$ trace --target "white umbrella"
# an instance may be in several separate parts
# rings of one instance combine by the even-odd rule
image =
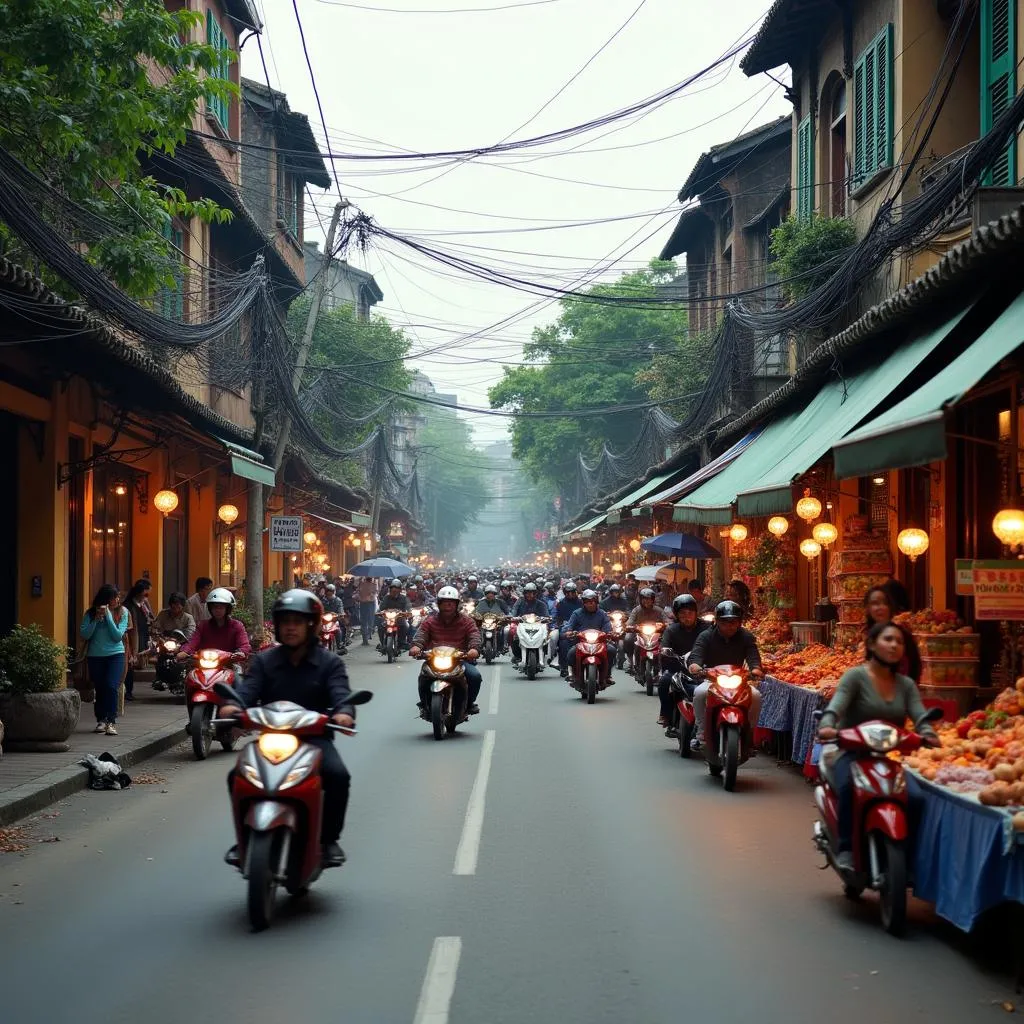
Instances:
[[[656,581],[659,577],[659,571],[665,570],[669,570],[677,564],[672,561],[666,561],[666,562],[650,565],[643,566],[631,573],[638,582],[651,582]]]

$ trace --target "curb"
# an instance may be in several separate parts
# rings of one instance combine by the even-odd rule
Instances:
[[[88,769],[83,766],[72,765],[65,768],[54,770],[29,783],[17,787],[0,796],[0,827],[9,825],[87,787],[90,777]],[[109,753],[115,756],[124,768],[128,768],[182,742],[187,737],[182,723],[176,723],[149,732],[112,748]]]

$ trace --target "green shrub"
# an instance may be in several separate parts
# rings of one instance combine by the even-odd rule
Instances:
[[[11,632],[0,640],[0,691],[13,694],[27,694],[51,692],[63,687],[69,651],[42,631],[37,624],[26,626],[16,625]]]
[[[828,218],[816,216],[804,220],[791,216],[771,232],[770,254],[774,259],[772,270],[783,282],[787,296],[792,299],[799,299],[824,283],[833,272],[828,266],[832,258],[852,246],[856,239],[854,226],[848,218]]]

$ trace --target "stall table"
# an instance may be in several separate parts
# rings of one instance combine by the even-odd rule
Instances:
[[[824,708],[828,702],[819,691],[785,682],[767,674],[758,686],[762,696],[762,705],[758,728],[776,733],[789,733],[793,739],[790,757],[793,763],[803,767],[807,764],[814,747],[815,726],[814,713]]]

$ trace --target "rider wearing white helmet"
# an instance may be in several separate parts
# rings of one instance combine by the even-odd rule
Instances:
[[[436,601],[439,610],[423,619],[413,639],[410,654],[414,658],[419,656],[424,650],[439,646],[453,647],[465,653],[466,657],[463,662],[468,689],[468,714],[480,713],[476,702],[482,682],[482,675],[473,663],[478,659],[481,640],[479,630],[474,619],[459,610],[460,594],[455,587],[445,586],[438,591]],[[418,683],[419,693],[419,706],[421,717],[426,717],[426,710],[429,697],[429,682],[421,672]]]
[[[251,653],[251,647],[248,635],[243,624],[231,616],[231,610],[235,604],[235,598],[230,590],[222,586],[209,592],[206,602],[211,617],[199,623],[196,630],[179,651],[177,657],[183,658],[199,650],[210,649],[234,653],[237,661],[241,661]]]

